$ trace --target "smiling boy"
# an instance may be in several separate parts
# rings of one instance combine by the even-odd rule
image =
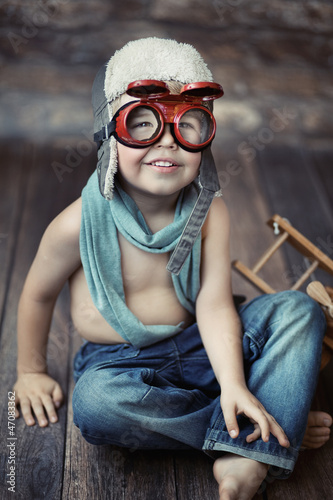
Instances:
[[[321,345],[325,322],[319,306],[303,293],[289,292],[260,297],[236,310],[232,297],[229,249],[229,219],[227,209],[220,195],[217,175],[210,148],[216,127],[209,102],[223,94],[221,87],[213,82],[207,66],[193,47],[170,40],[151,38],[127,43],[98,73],[92,90],[98,158],[97,168],[78,199],[56,218],[46,230],[21,296],[18,321],[18,381],[14,387],[27,425],[33,425],[32,409],[41,427],[57,420],[55,409],[62,401],[60,386],[47,375],[47,366],[35,368],[31,353],[37,352],[46,359],[47,338],[55,300],[65,282],[70,281],[71,311],[74,324],[85,341],[75,358],[74,373],[76,384],[73,396],[74,421],[86,440],[93,444],[113,444],[130,447],[134,438],[141,449],[202,449],[215,459],[214,472],[220,487],[220,499],[252,498],[271,466],[277,467],[281,477],[287,477],[293,469],[303,437],[320,364]]]

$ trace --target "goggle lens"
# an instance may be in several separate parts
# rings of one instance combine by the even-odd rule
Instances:
[[[128,114],[126,120],[126,128],[130,136],[134,141],[143,143],[148,142],[154,139],[158,134],[161,129],[161,121],[158,112],[154,109],[148,106],[140,105],[131,110]]]
[[[214,132],[214,124],[211,116],[209,112],[201,109],[197,109],[193,108],[195,109],[190,109],[184,113],[182,115],[178,123],[178,130],[180,134],[184,141],[191,145],[200,145],[206,143],[212,136]]]

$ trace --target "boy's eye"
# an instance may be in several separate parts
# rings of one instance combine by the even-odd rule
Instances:
[[[178,127],[180,133],[184,140],[192,144],[201,144],[207,141],[211,136],[213,128],[213,122],[210,117],[209,113],[204,110],[198,109],[192,109],[185,112],[181,117]]]
[[[184,139],[188,142],[192,144],[199,144],[201,141],[201,125],[200,121],[197,116],[197,114],[190,112],[186,112],[183,116],[181,120],[178,125],[179,131]]]
[[[132,110],[129,114],[127,118],[126,127],[128,132],[133,139],[137,141],[147,141],[152,139],[159,129],[159,124],[158,117],[152,109],[144,106],[138,106]]]
[[[149,127],[153,127],[154,125],[150,122],[140,122],[135,124],[135,123],[131,125],[132,128]]]
[[[192,124],[184,122],[182,122],[179,124],[179,128],[194,128]]]

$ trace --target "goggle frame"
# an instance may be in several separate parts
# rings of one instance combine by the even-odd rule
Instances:
[[[149,147],[158,141],[163,134],[165,123],[170,124],[170,130],[177,144],[185,150],[191,152],[197,152],[201,151],[211,144],[216,132],[216,122],[213,114],[203,103],[209,101],[214,100],[222,96],[224,92],[221,86],[214,82],[197,82],[184,85],[179,94],[171,94],[169,89],[163,81],[153,80],[137,80],[129,84],[127,90],[127,94],[139,100],[132,101],[119,108],[110,122],[94,135],[94,140],[100,144],[112,135],[123,145],[133,148],[145,148]],[[144,106],[153,110],[157,113],[160,121],[160,128],[157,134],[150,139],[142,141],[135,140],[129,133],[126,124],[129,114],[137,107]],[[181,119],[187,111],[196,109],[208,114],[213,126],[209,138],[202,143],[195,145],[185,140],[179,130],[179,126]]]

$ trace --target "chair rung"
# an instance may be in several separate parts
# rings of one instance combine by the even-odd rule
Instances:
[[[265,293],[271,294],[276,292],[273,288],[269,286],[266,282],[259,277],[250,269],[240,261],[236,260],[232,264],[234,268],[238,271],[253,284],[258,288]]]

